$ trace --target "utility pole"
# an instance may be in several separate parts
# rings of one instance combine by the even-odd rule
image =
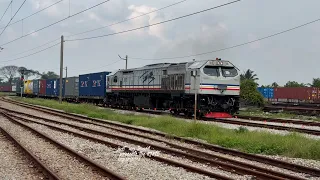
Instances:
[[[64,69],[66,70],[66,79],[67,77],[67,65]]]
[[[59,102],[61,105],[62,101],[62,91],[63,81],[62,83],[63,75],[63,49],[64,37],[62,34],[61,39],[61,44],[60,59],[60,79],[59,94]]]
[[[120,59],[127,61],[126,62],[125,70],[126,68],[127,70],[128,60],[128,56],[126,54],[126,58],[123,58],[119,55],[118,55]]]
[[[197,70],[192,70],[191,74],[194,78],[194,83],[193,81],[194,85],[194,94],[195,92],[194,96],[195,100],[194,105],[194,119],[196,122],[197,116],[197,90],[196,86],[197,88],[196,84],[197,72]]]

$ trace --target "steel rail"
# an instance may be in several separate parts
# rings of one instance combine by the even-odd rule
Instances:
[[[2,133],[12,142],[28,156],[32,161],[36,163],[41,170],[42,170],[44,174],[48,176],[49,179],[54,180],[58,180],[62,179],[46,165],[42,162],[41,161],[36,155],[29,150],[23,145],[13,136],[7,131],[4,128],[0,127],[0,132]],[[5,117],[2,113],[1,111],[1,115],[2,115]]]
[[[31,105],[33,104],[24,103],[12,100],[5,99],[5,101],[11,103],[24,107],[36,110],[53,115],[59,116],[60,117],[74,119],[80,118],[88,120],[102,123],[120,127],[137,131],[149,134],[157,135],[163,137],[169,137],[176,140],[195,145],[204,148],[217,152],[236,156],[244,158],[250,160],[255,161],[290,170],[297,172],[305,173],[319,177],[320,177],[320,170],[315,168],[308,167],[292,163],[263,156],[252,154],[247,153],[231,149],[226,148],[211,144],[191,139],[168,134],[156,131],[149,130],[147,129],[125,124],[121,123],[104,120],[95,118],[91,118],[83,115],[75,114],[68,113],[63,111],[49,108],[41,106]]]
[[[31,131],[35,134],[36,134],[58,146],[64,150],[68,152],[74,156],[89,164],[101,172],[109,178],[113,180],[123,180],[127,179],[110,170],[97,163],[83,155],[70,148],[59,142],[53,139],[47,135],[41,132],[30,126],[20,122],[11,117],[6,113],[2,112],[2,115],[6,118],[13,123],[17,124]]]
[[[70,130],[63,128],[58,127],[45,123],[43,123],[36,121],[28,119],[13,115],[9,114],[12,116],[16,119],[26,122],[29,122],[38,124],[46,126],[52,129],[58,130],[58,131],[67,133],[72,134],[81,138],[89,139],[89,140],[104,144],[113,148],[122,148],[127,152],[133,152],[133,151],[129,149],[129,148],[113,142],[83,134],[72,130]],[[146,156],[146,157],[171,165],[184,168],[189,171],[206,175],[213,178],[224,179],[228,180],[232,178],[230,178],[205,170],[189,165],[188,165],[162,157],[151,155]],[[136,150],[134,151],[138,153],[139,154],[143,154],[143,152]]]
[[[214,159],[220,162],[223,162],[246,168],[249,168],[258,171],[262,173],[266,173],[276,176],[286,178],[290,177],[290,179],[301,179],[294,176],[293,176],[283,173],[266,169],[261,167],[228,158],[201,151],[194,149],[175,144],[168,141],[155,138],[137,133],[125,130],[119,128],[113,127],[108,126],[94,122],[90,122],[79,119],[77,119],[77,122],[94,125],[110,129],[121,132],[126,134],[131,135],[166,144],[174,148],[183,150],[183,151],[199,156],[206,158]],[[106,133],[102,131],[94,130],[81,126],[76,125],[69,123],[62,122],[51,119],[46,118],[33,115],[4,108],[2,108],[9,112],[17,114],[36,119],[40,119],[46,122],[56,123],[62,125],[66,125],[80,130],[83,131],[100,135],[105,136],[110,136],[109,133]]]
[[[210,164],[215,162],[207,160],[207,163],[204,159],[211,159],[219,162],[218,166],[222,166],[223,170],[240,172],[240,174],[244,175],[251,174],[263,179],[304,179],[288,174],[282,173],[275,171],[263,168],[246,163],[226,158],[200,151],[170,143],[167,143],[167,141],[161,141],[169,145],[182,150],[195,156],[192,156],[187,156],[190,160],[194,160],[202,162],[206,164]],[[36,116],[24,113],[17,112],[12,110],[8,110],[8,112],[16,113],[25,116],[30,117],[36,119],[40,119],[47,122],[54,123],[62,125],[66,125],[73,128],[83,131],[107,137],[115,138],[120,140],[139,145],[143,145],[145,147],[150,147],[154,149],[159,150],[165,151],[171,154],[177,154],[183,157],[187,155],[185,153],[181,154],[179,152],[161,148],[152,144],[134,140],[132,139],[117,135],[112,134],[97,130],[93,130],[82,126],[75,125],[46,118]],[[52,127],[51,125],[28,119],[22,118],[18,116],[12,115],[16,118],[23,120],[32,122],[47,126]],[[227,167],[225,164],[226,163],[234,166]],[[244,170],[244,168],[249,169],[251,170]],[[195,158],[195,157],[203,157],[201,158]],[[56,126],[52,128],[57,128]],[[241,167],[240,169],[237,167]],[[130,134],[133,135],[135,134]]]

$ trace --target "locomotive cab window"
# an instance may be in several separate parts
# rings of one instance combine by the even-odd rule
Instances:
[[[113,82],[116,83],[117,83],[117,76],[116,76],[113,78]]]
[[[213,76],[220,76],[219,67],[211,66],[205,66],[203,69],[203,71],[206,75]]]
[[[226,77],[234,77],[238,75],[238,74],[237,70],[233,67],[221,67],[222,73],[223,76]]]

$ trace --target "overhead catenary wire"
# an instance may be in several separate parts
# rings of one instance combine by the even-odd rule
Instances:
[[[72,14],[72,15],[55,22],[39,29],[27,34],[15,39],[0,45],[1,46],[7,45],[12,43],[18,40],[31,35],[35,33],[43,30],[52,26],[68,19],[75,16],[85,12],[96,7],[101,5],[105,3],[110,1],[111,0],[108,0],[104,1],[100,3],[85,9],[74,14]]]
[[[58,1],[48,6],[33,13],[25,17],[10,24],[8,25],[10,26],[15,24],[19,22],[29,18],[45,10],[50,8],[55,5],[58,4],[64,0],[59,0],[61,1]],[[1,27],[0,29],[2,29],[5,27]]]
[[[1,36],[6,29],[10,23],[14,18],[16,15],[20,10],[25,3],[27,1],[25,0],[23,2],[15,13],[11,18],[7,25],[5,26],[3,30],[0,34],[0,38]],[[2,46],[1,44],[0,46]]]
[[[241,1],[242,0],[238,0],[234,1],[217,6],[203,10],[199,11],[189,14],[175,18],[163,21],[157,23],[151,24],[144,26],[127,30],[103,35],[89,37],[83,38],[74,39],[66,40],[67,41],[79,41],[92,39],[101,38],[109,36],[118,35],[116,34],[121,34],[125,33],[142,29],[149,27],[155,26],[161,24],[162,24],[173,21],[184,18],[198,14],[208,11],[225,6]]]
[[[171,7],[182,3],[188,1],[186,0],[181,0],[183,1],[176,2],[172,4],[165,6],[161,8],[150,11],[146,13],[144,13],[140,15],[129,18],[126,19],[118,22],[114,23],[108,25],[93,29],[85,31],[78,33],[72,34],[68,36],[65,37],[71,37],[87,33],[95,31],[109,27],[119,24],[132,20],[137,18],[142,17],[155,12]]]
[[[106,67],[112,65],[121,61],[123,60],[118,60],[116,61],[115,61],[106,65],[100,66],[96,68],[92,68],[84,70],[81,71],[84,71],[95,70],[96,69]],[[71,69],[71,71],[77,71],[80,69]]]
[[[10,6],[13,2],[13,0],[11,0],[11,1],[3,14],[0,19],[0,23],[1,21],[5,15]]]
[[[26,55],[21,57],[9,60],[1,61],[0,62],[9,62],[14,61],[28,57],[29,57],[42,52],[52,48],[60,44],[60,43],[61,42],[57,43],[46,48],[38,51],[31,54]]]
[[[242,46],[260,41],[276,36],[289,32],[294,30],[311,24],[316,22],[320,21],[320,18],[297,26],[296,26],[286,30],[281,31],[277,33],[276,33],[254,40],[239,44],[224,48],[219,49],[206,52],[195,54],[188,55],[184,56],[168,57],[162,58],[144,58],[130,57],[130,59],[143,60],[163,60],[178,59],[191,57],[203,55],[209,54],[213,53],[227,50]]]
[[[132,20],[137,18],[142,17],[155,12],[166,9],[167,8],[177,5],[186,1],[188,0],[185,0],[181,1],[165,6],[158,9],[154,10],[151,11],[137,16],[120,21],[109,25],[93,29],[78,33],[69,35],[65,37],[71,37],[86,33],[91,32],[108,27],[109,27],[122,23]],[[33,50],[39,48],[56,41],[61,39],[59,38],[52,40],[38,46],[24,51],[10,56],[11,57],[19,55]],[[8,56],[7,58],[9,58]]]

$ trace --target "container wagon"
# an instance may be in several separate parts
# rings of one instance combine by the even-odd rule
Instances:
[[[56,98],[58,97],[60,93],[59,94],[60,80],[58,79],[50,79],[46,80],[46,97],[52,98]],[[63,79],[62,94],[63,97],[64,95],[64,90],[65,88],[64,89],[65,82],[64,84],[65,79]]]
[[[300,102],[307,103],[311,103],[318,102],[320,98],[320,90],[319,88],[309,87],[285,87],[281,87],[279,88],[274,88],[274,100],[278,102],[298,103],[302,103]]]
[[[0,85],[0,92],[12,92],[12,86],[10,85]]]
[[[93,73],[89,74],[79,75],[79,100],[82,101],[100,103],[102,103],[104,98],[106,97],[106,76],[111,73],[109,72],[101,72],[97,73]]]
[[[16,95],[19,96],[20,96],[22,92],[23,95],[24,90],[24,86],[22,82],[23,81],[17,81],[16,84]]]
[[[39,97],[42,97],[46,96],[46,80],[39,80],[39,94],[38,92]]]
[[[24,94],[26,94],[28,96],[32,96],[33,94],[33,81],[31,80],[27,80],[25,81],[24,82]]]
[[[65,79],[65,87],[64,98],[68,101],[78,101],[79,93],[79,77],[70,77]]]
[[[37,79],[35,80],[33,80],[33,94],[36,98],[39,94],[39,80]]]
[[[268,88],[260,87],[259,86],[258,91],[263,95],[264,99],[269,100],[275,99],[274,98],[274,88]]]

